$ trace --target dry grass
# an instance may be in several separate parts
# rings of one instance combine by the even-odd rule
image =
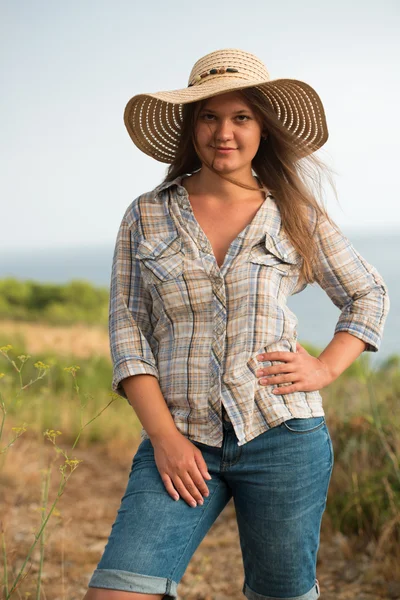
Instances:
[[[45,352],[52,352],[56,349],[60,356],[74,355],[78,358],[89,358],[95,355],[105,356],[110,357],[108,336],[108,332],[106,328],[100,326],[96,327],[83,325],[65,326],[52,326],[41,323],[33,323],[10,321],[4,320],[0,322],[0,329],[2,338],[12,340],[11,344],[20,340],[28,353],[33,355]]]
[[[84,596],[89,578],[102,553],[124,491],[132,460],[139,442],[137,421],[131,409],[124,403],[116,403],[93,426],[91,436],[83,437],[73,455],[83,461],[73,474],[58,505],[59,514],[53,515],[46,530],[46,548],[43,576],[43,600],[79,600]],[[42,438],[41,428],[51,426],[64,432],[58,442],[69,450],[76,426],[74,416],[79,404],[73,394],[48,389],[36,397],[25,396],[21,409],[14,417],[27,418],[32,427],[10,448],[6,460],[0,463],[1,520],[4,526],[10,567],[17,573],[41,520],[40,502],[41,473],[55,457],[54,448]],[[336,530],[328,511],[323,518],[317,573],[324,600],[371,600],[400,598],[400,582],[394,567],[400,554],[393,553],[393,539],[400,520],[395,516],[387,521],[379,540],[372,540],[366,548],[361,536],[344,535]],[[372,426],[363,413],[369,412],[366,392],[357,380],[350,379],[338,390],[332,386],[325,399],[329,426],[335,446],[339,451],[327,505],[336,506],[338,499],[348,487],[349,474],[356,473],[354,484],[359,485],[358,477],[380,464],[379,456],[384,450],[370,434]],[[181,600],[238,600],[242,598],[243,570],[234,507],[230,502],[195,553],[178,589]],[[80,326],[68,327],[54,327],[41,324],[4,322],[0,326],[2,338],[12,345],[19,339],[29,355],[57,350],[57,355],[88,359],[94,355],[109,356],[108,335],[105,329]],[[34,574],[39,570],[39,551],[37,547],[30,562],[30,574],[34,576],[20,586],[21,598],[27,592],[35,596]],[[393,506],[391,515],[396,515],[396,501],[384,472],[379,475]],[[50,502],[56,493],[60,475],[56,467],[63,461],[59,458],[54,468],[50,492]],[[393,430],[391,451],[398,456],[400,438]],[[381,408],[383,418],[395,403],[396,391],[392,389],[393,399]],[[396,425],[392,418],[384,425],[387,436]],[[382,392],[391,385],[388,377],[379,384]],[[376,448],[375,463],[369,446],[372,439]],[[383,506],[378,506],[372,515],[380,515]],[[55,412],[43,415],[51,405]],[[102,392],[96,388],[92,392],[97,396]],[[8,427],[21,424],[8,422]],[[345,414],[349,421],[344,425]]]
[[[76,451],[75,456],[84,461],[74,473],[58,505],[59,514],[50,520],[46,536],[45,564],[42,577],[44,593],[43,598],[50,600],[80,600],[84,596],[88,581],[102,553],[123,494],[132,461],[139,439],[129,444],[111,440],[108,446],[100,445]],[[54,452],[50,444],[40,444],[35,436],[28,433],[12,448],[0,478],[0,495],[2,499],[2,515],[6,528],[6,540],[14,570],[20,566],[32,540],[33,530],[40,522],[40,469],[46,467],[53,458]],[[178,588],[180,600],[238,600],[242,598],[243,570],[234,506],[231,501],[221,514],[195,553]],[[357,541],[332,530],[329,518],[325,512],[323,519],[317,574],[325,600],[388,599],[388,588],[396,583],[371,565],[374,547],[359,554],[355,549]],[[39,567],[39,553],[36,549],[30,563],[31,582],[27,579],[19,588],[22,598],[28,592],[34,595],[34,577]],[[53,473],[50,497],[54,496],[57,486],[57,469]]]

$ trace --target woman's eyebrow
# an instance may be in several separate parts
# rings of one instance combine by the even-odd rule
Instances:
[[[233,114],[248,113],[250,114],[250,111],[247,109],[240,109],[242,110],[234,111]],[[212,109],[206,108],[208,107],[203,107],[202,111],[205,111],[216,114],[218,112]]]

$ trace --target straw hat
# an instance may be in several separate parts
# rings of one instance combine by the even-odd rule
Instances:
[[[275,112],[279,120],[295,136],[295,142],[303,151],[305,156],[320,148],[329,138],[324,109],[321,100],[316,92],[310,85],[296,79],[276,79],[272,80],[263,62],[253,54],[237,49],[222,49],[210,53],[199,59],[194,65],[190,74],[187,87],[182,89],[139,94],[132,97],[127,104],[124,113],[124,122],[131,138],[137,147],[146,154],[163,163],[173,163],[179,141],[182,122],[182,105],[231,91],[255,87],[265,95],[266,101]]]

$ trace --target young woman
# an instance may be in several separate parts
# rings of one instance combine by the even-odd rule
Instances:
[[[235,49],[214,51],[195,62],[186,89],[133,96],[125,110],[125,123],[132,140],[146,154],[171,165],[162,184],[135,199],[124,214],[118,234],[113,263],[110,302],[110,341],[114,370],[112,388],[130,402],[143,426],[142,439],[132,464],[127,487],[104,553],[89,583],[86,600],[108,600],[177,598],[177,586],[193,553],[229,500],[233,497],[240,536],[245,575],[243,594],[251,600],[278,599],[314,600],[320,596],[316,567],[321,522],[333,465],[333,450],[319,390],[334,381],[363,351],[378,351],[389,306],[387,288],[378,271],[364,260],[333,223],[307,183],[307,176],[315,177],[321,164],[313,154],[328,138],[324,109],[316,92],[304,82],[289,79],[271,80],[263,63],[254,55]],[[311,356],[297,341],[297,319],[286,305],[286,298],[316,281],[341,311],[332,339],[318,358]]]

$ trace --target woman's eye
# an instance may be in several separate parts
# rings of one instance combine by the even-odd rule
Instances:
[[[214,117],[214,115],[210,113],[205,113],[200,117],[206,120],[209,120],[205,117]],[[241,119],[242,118],[245,120],[249,120],[250,118],[249,116],[245,115],[239,115],[235,118]]]

